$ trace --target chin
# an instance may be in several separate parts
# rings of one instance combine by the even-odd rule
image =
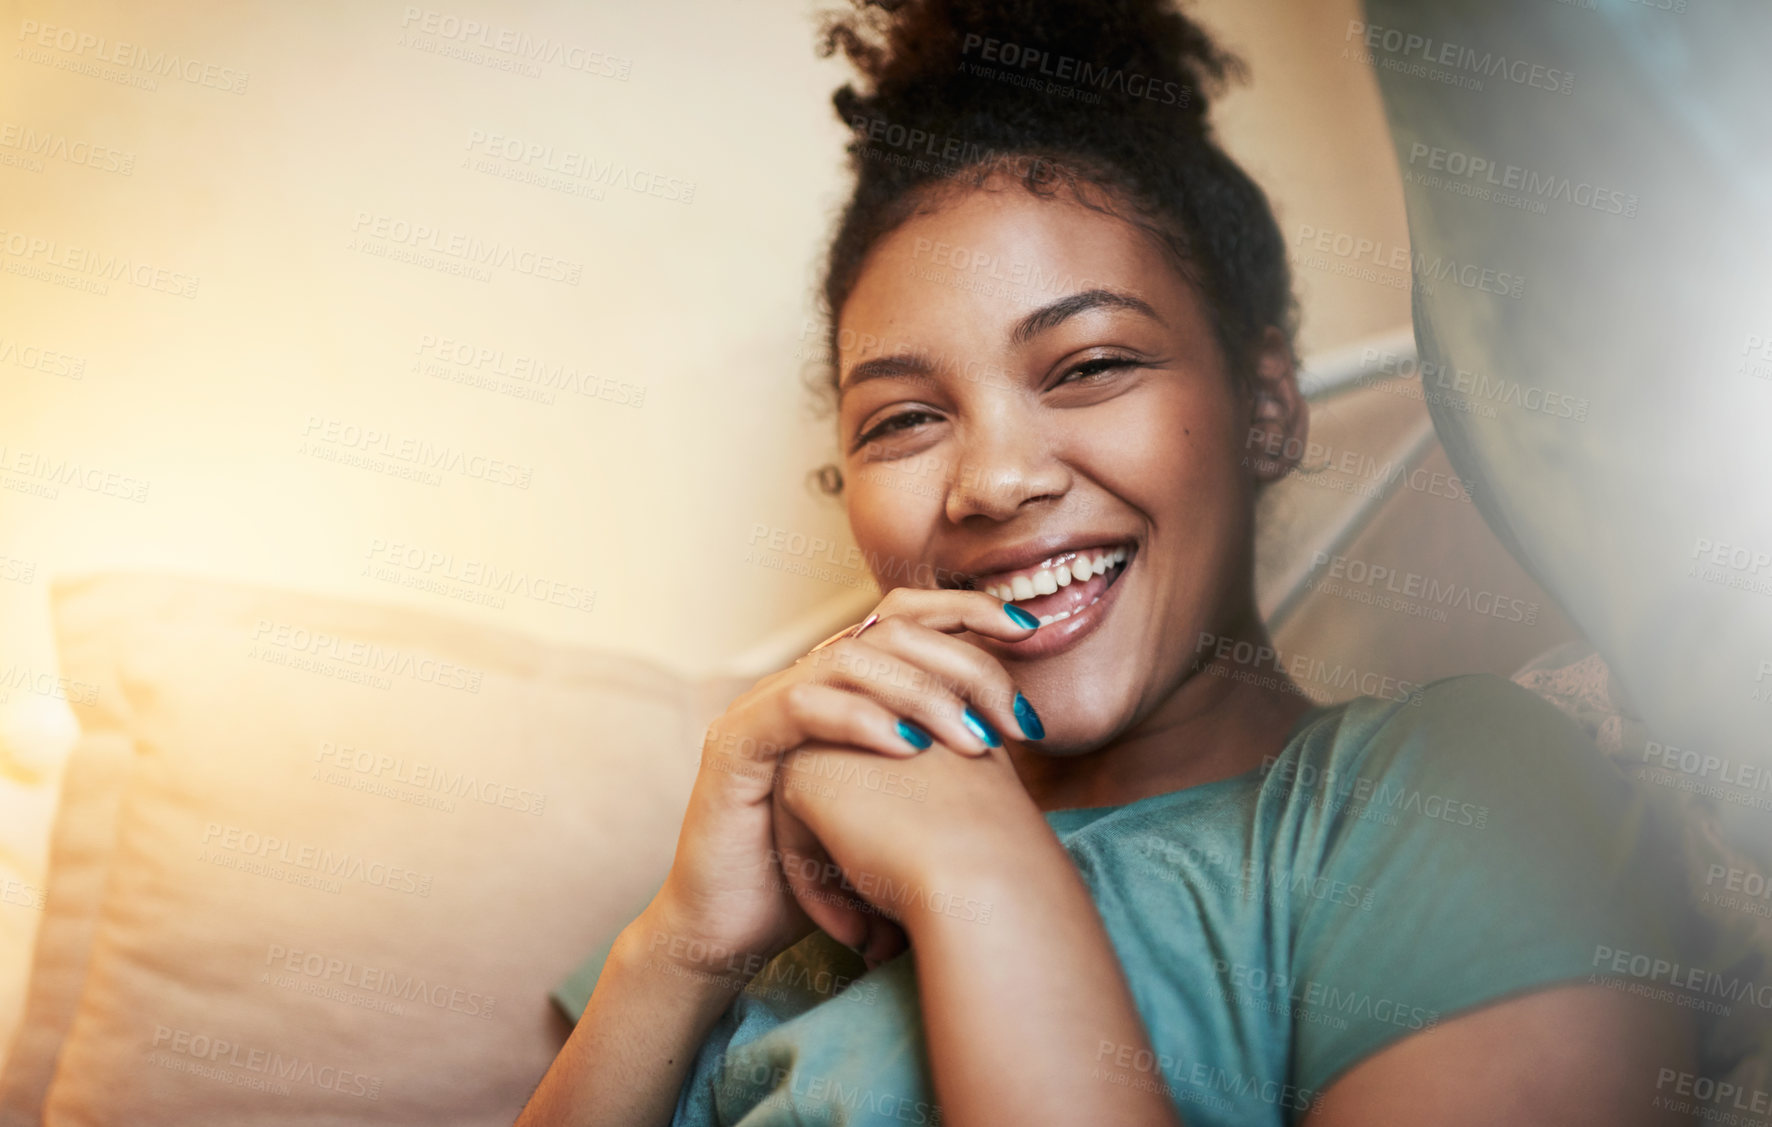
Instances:
[[[1099,749],[1129,724],[1136,709],[1137,679],[1098,669],[1085,676],[1075,676],[1061,668],[1025,673],[1024,688],[1039,711],[1047,733],[1043,740],[1022,742],[1025,748],[1048,758],[1084,756]]]

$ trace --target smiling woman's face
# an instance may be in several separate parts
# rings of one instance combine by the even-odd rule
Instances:
[[[1200,637],[1230,635],[1251,616],[1252,525],[1255,485],[1280,469],[1254,455],[1301,420],[1265,408],[1273,397],[1243,394],[1229,372],[1202,298],[1149,235],[1127,222],[1068,200],[1039,198],[1013,186],[968,191],[895,229],[875,246],[839,316],[839,423],[850,526],[883,587],[969,584],[1011,598],[1048,623],[1020,644],[965,637],[998,657],[1038,709],[1049,736],[1031,747],[1053,755],[1091,751],[1147,715],[1185,680]],[[1270,345],[1256,365],[1283,398],[1295,392],[1287,350]]]

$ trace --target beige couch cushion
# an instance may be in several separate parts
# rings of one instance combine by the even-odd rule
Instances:
[[[91,940],[115,842],[118,812],[134,753],[125,718],[129,706],[115,677],[101,684],[68,680],[79,688],[67,697],[85,732],[68,754],[61,776],[59,800],[51,828],[46,876],[46,904],[32,950],[30,973],[18,1028],[0,1074],[0,1127],[37,1127],[64,1035],[71,1024],[84,983]],[[110,662],[107,654],[129,645],[124,635],[132,626],[152,618],[144,602],[135,618],[106,613],[104,602],[78,596],[85,586],[77,583],[52,588],[58,625],[57,647],[62,668],[102,669]],[[58,596],[71,592],[76,596],[65,604]],[[174,589],[165,588],[158,597],[171,598]]]
[[[699,701],[691,687],[654,668],[416,612],[169,577],[105,576],[58,584],[55,611],[66,674],[97,684],[115,707],[83,709],[81,761],[106,741],[133,754],[84,987],[48,1093],[47,1123],[509,1123],[566,1033],[546,993],[665,871],[695,763]],[[67,873],[51,872],[51,912]]]
[[[0,1127],[35,1127],[41,1120],[42,1108],[64,1036],[72,1021],[86,975],[87,958],[112,851],[119,807],[133,750],[123,733],[110,729],[81,742],[67,760],[61,783],[61,795],[51,833],[45,910],[35,938],[22,1014],[0,1077]]]

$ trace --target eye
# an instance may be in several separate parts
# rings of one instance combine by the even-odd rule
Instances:
[[[914,429],[925,421],[935,421],[938,417],[928,410],[914,409],[900,412],[887,418],[862,434],[854,442],[850,450],[857,450],[866,445],[897,433]]]
[[[1083,361],[1070,369],[1053,385],[1080,384],[1087,386],[1101,382],[1101,378],[1111,371],[1138,366],[1138,362],[1129,357],[1115,356],[1100,356]]]

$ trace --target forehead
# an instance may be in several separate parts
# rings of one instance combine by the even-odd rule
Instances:
[[[1138,294],[1155,306],[1190,301],[1190,289],[1154,236],[1131,222],[1077,202],[1066,195],[1039,197],[1017,186],[977,188],[943,200],[892,230],[874,246],[839,316],[838,350],[846,363],[905,346],[929,347],[938,339],[1006,338],[1012,326],[1028,313],[1072,293],[1097,287]]]

